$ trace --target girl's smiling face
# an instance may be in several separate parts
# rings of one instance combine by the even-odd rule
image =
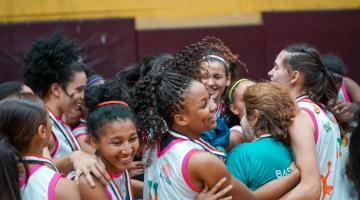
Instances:
[[[103,160],[105,164],[107,169],[113,172],[121,172],[126,169],[130,168],[134,157],[137,152],[139,148],[139,142],[137,134],[135,125],[133,121],[129,119],[118,119],[108,123],[99,129],[99,138],[91,137],[91,144],[97,149],[97,153]]]

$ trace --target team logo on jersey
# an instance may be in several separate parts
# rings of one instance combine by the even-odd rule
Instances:
[[[164,179],[167,184],[171,185],[171,181],[170,181],[172,174],[172,169],[170,165],[168,164],[164,164],[162,167],[162,172],[160,174],[160,178]]]
[[[323,126],[326,132],[329,133],[332,129],[330,122],[331,121],[327,121],[324,125],[325,126]]]
[[[313,108],[314,108],[314,112],[317,114],[321,113],[320,112],[320,108],[316,105],[314,105]]]

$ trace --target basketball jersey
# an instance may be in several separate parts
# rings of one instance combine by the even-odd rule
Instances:
[[[160,143],[157,144],[157,148],[147,152],[146,158],[151,161],[150,166],[145,168],[144,179],[144,191],[143,200],[185,200],[189,199],[193,200],[198,193],[202,190],[193,184],[188,177],[186,168],[187,162],[193,153],[202,150],[200,146],[188,140],[176,138],[164,149],[160,151]]]
[[[342,76],[341,78],[341,87],[339,88],[338,95],[338,99],[346,102],[351,102],[346,89],[345,79]]]
[[[338,200],[342,199],[341,194],[343,193],[341,185],[342,183],[338,181],[338,177],[340,174],[340,158],[342,153],[341,142],[341,136],[339,127],[334,116],[329,111],[325,110],[323,105],[318,105],[311,101],[308,96],[302,96],[296,100],[299,107],[310,115],[314,125],[314,135],[316,146],[317,160],[320,172],[321,184],[321,200]]]
[[[49,109],[49,116],[51,121],[52,127],[52,134],[55,140],[56,144],[54,148],[51,153],[52,158],[57,158],[65,155],[66,154],[76,151],[81,149],[79,144],[68,126],[59,118],[55,117],[55,116]]]
[[[181,200],[194,199],[197,194],[202,190],[191,182],[187,174],[186,166],[189,159],[196,151],[205,151],[210,153],[225,161],[225,154],[200,138],[199,140],[194,140],[186,136],[170,130],[169,133],[174,139],[163,149],[160,148],[161,142],[157,143],[156,148],[147,151],[144,158],[149,161],[146,165],[144,176],[144,181],[143,200]]]
[[[87,131],[86,122],[84,119],[80,119],[80,121],[79,125],[72,130],[72,132],[76,139],[77,138],[81,136],[86,135],[87,135]]]
[[[36,163],[30,168],[29,172],[29,176],[26,182],[26,176],[20,177],[20,194],[22,200],[55,200],[55,188],[58,181],[63,175],[48,167],[43,164],[45,163]]]
[[[108,197],[109,200],[133,200],[133,195],[131,189],[131,180],[127,170],[123,170],[125,171],[123,173],[113,174],[115,173],[110,173],[111,179],[110,183],[105,187]]]
[[[342,156],[338,159],[340,159],[340,174],[338,177],[339,181],[343,183],[340,187],[343,187],[343,195],[341,199],[352,200],[358,199],[357,198],[356,192],[352,191],[354,187],[352,181],[349,180],[346,174],[346,161],[349,155],[349,148],[348,141],[351,136],[352,132],[348,132],[343,136],[341,144],[342,150]],[[344,77],[338,77],[336,76],[338,81],[342,83],[341,84],[338,93],[338,100],[351,103],[351,102],[346,89],[346,86]]]

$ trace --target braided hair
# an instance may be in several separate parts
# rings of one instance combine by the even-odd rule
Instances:
[[[168,126],[172,126],[174,114],[183,108],[184,99],[183,95],[187,88],[191,85],[192,78],[164,70],[159,70],[161,71],[153,70],[136,84],[134,92],[134,96],[137,101],[134,107],[134,111],[136,114],[141,132],[141,136],[146,145],[150,146],[154,144],[169,131]]]

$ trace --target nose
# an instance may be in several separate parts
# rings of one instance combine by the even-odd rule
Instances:
[[[213,78],[209,78],[206,83],[208,86],[212,86],[215,85],[215,82]]]
[[[273,75],[273,69],[274,71],[273,67],[268,73],[268,76],[271,78]]]
[[[121,154],[126,156],[131,155],[134,151],[134,149],[131,143],[129,142],[125,142],[123,145],[123,147],[120,152]]]

